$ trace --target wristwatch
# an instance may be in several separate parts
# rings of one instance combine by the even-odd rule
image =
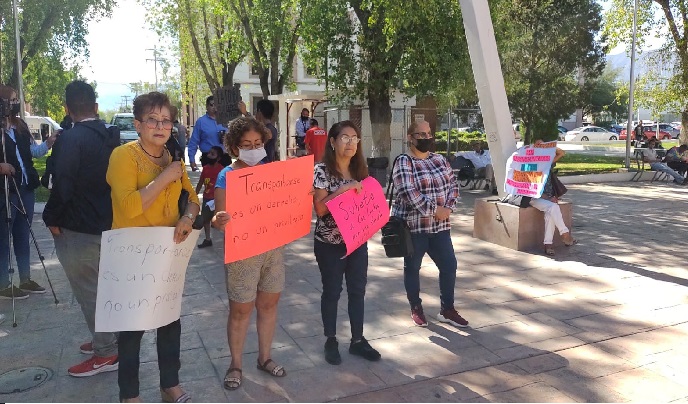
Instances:
[[[193,223],[195,219],[195,215],[193,213],[189,213],[182,216],[189,218]]]

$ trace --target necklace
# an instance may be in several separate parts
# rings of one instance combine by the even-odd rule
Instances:
[[[160,156],[155,156],[147,152],[141,143],[140,142],[138,143],[140,147],[144,152],[144,153],[153,158],[161,158],[164,156],[165,150],[164,148],[163,151]]]

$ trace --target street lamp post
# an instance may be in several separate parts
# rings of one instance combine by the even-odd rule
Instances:
[[[632,37],[631,60],[630,71],[629,96],[628,115],[627,126],[626,149],[625,164],[627,169],[630,169],[630,152],[633,115],[634,93],[635,76],[634,72],[636,51],[637,20],[638,0],[634,0],[633,22]]]
[[[23,80],[22,63],[20,43],[19,23],[17,3],[16,0],[13,0],[12,4],[14,17],[15,29],[16,53],[18,84],[19,99],[20,103],[20,116],[23,120],[25,117],[25,108],[24,97]]]

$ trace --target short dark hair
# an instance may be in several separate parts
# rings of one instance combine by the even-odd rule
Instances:
[[[234,153],[234,149],[238,149],[243,135],[252,130],[260,134],[264,144],[268,139],[268,129],[259,121],[252,117],[240,117],[233,120],[229,123],[228,132],[224,139],[224,146],[227,151],[236,157],[239,155]]]
[[[307,108],[303,108],[301,112],[302,113],[305,111],[310,113],[309,109]]]
[[[326,145],[322,160],[330,174],[338,178],[343,178],[342,173],[338,171],[335,153],[330,143],[330,139],[335,139],[339,136],[344,128],[352,128],[355,132],[358,138],[361,139],[361,133],[357,126],[352,121],[346,120],[334,124],[330,129],[328,133],[328,144]],[[368,176],[368,170],[362,150],[362,143],[359,141],[355,155],[351,159],[349,169],[351,175],[355,180],[360,181]]]
[[[310,121],[310,125],[311,127],[316,126],[320,125],[319,124],[317,120],[315,119],[311,119]]]
[[[78,116],[92,115],[95,111],[96,97],[93,87],[89,84],[80,80],[74,80],[65,87],[65,102],[71,114]]]
[[[170,100],[166,94],[154,91],[146,94],[142,94],[135,98],[133,104],[133,113],[136,120],[143,123],[143,116],[156,108],[160,108],[165,107],[171,109]]]
[[[210,104],[210,103],[214,101],[214,97],[213,95],[206,97],[206,104],[205,104],[207,108]]]
[[[264,118],[268,119],[272,119],[274,112],[275,108],[273,103],[270,101],[266,99],[262,99],[257,102],[256,107],[257,111],[258,111],[262,114]]]

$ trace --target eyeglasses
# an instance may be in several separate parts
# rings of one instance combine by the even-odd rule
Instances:
[[[162,123],[162,128],[168,130],[172,129],[173,125],[173,123],[171,120],[167,119],[160,121],[157,120],[153,118],[148,118],[145,120],[146,126],[150,129],[156,129],[160,123],[161,125]]]
[[[258,144],[248,145],[239,145],[239,148],[243,150],[252,150],[264,148],[264,144],[262,143]]]
[[[429,139],[433,137],[432,133],[428,132],[418,132],[411,134],[417,139]]]
[[[344,135],[339,138],[340,142],[344,143],[345,144],[349,144],[353,143],[354,144],[358,144],[361,139],[356,136],[354,137],[352,137]]]

